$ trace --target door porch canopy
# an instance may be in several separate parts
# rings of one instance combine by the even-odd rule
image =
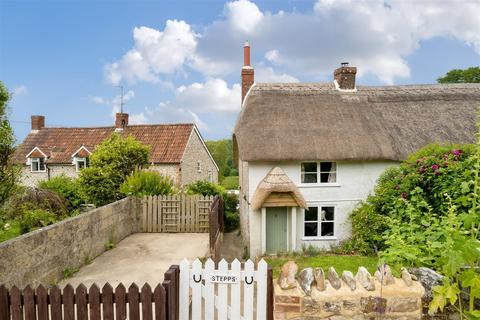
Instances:
[[[270,170],[257,187],[253,196],[252,203],[252,209],[257,210],[263,207],[288,206],[296,206],[307,209],[307,204],[300,191],[280,167],[275,167]]]

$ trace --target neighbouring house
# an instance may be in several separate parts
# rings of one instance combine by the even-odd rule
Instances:
[[[143,125],[128,125],[128,113],[116,113],[115,126],[107,127],[81,127],[77,128],[57,127],[45,127],[45,117],[37,115],[31,116],[31,131],[17,150],[15,156],[15,161],[22,166],[22,180],[24,185],[33,186],[42,180],[46,180],[62,174],[72,177],[77,177],[81,169],[88,166],[89,157],[96,147],[115,132],[125,136],[130,136],[151,147],[150,159],[151,163],[149,169],[157,171],[172,178],[179,187],[198,180],[207,180],[218,183],[218,168],[205,143],[197,127],[193,124],[165,124]]]
[[[243,238],[252,256],[299,250],[304,246],[311,246],[327,249],[350,236],[351,230],[349,215],[353,208],[372,191],[380,174],[388,167],[395,165],[420,148],[432,142],[471,143],[475,142],[476,124],[476,111],[480,104],[480,84],[377,86],[379,87],[355,86],[356,68],[344,64],[334,71],[334,80],[330,83],[254,83],[254,71],[250,64],[250,48],[247,43],[244,48],[244,66],[242,70],[242,107],[234,131],[234,155],[239,167],[241,226]]]

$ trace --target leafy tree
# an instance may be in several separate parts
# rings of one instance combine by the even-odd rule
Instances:
[[[222,181],[224,177],[238,175],[238,173],[233,167],[233,154],[232,139],[222,139],[224,140],[212,141],[206,141],[207,146],[219,168],[219,180]]]
[[[4,204],[5,202],[13,192],[16,184],[17,176],[17,169],[13,163],[13,155],[15,150],[14,145],[15,141],[13,131],[7,117],[7,104],[10,97],[9,93],[1,81],[0,82],[0,206]]]
[[[189,184],[186,186],[186,190],[187,194],[200,194],[204,196],[213,196],[218,195],[222,196],[226,192],[224,188],[221,186],[217,184],[210,182],[206,180],[199,180]]]
[[[129,196],[137,196],[139,197],[151,195],[169,195],[175,193],[174,181],[170,177],[161,175],[159,172],[153,171],[148,171],[142,170],[140,171],[136,171],[129,176],[127,178],[121,186],[120,190],[124,195]]]
[[[149,152],[149,147],[144,145],[131,136],[123,137],[115,132],[112,136],[97,147],[90,157],[89,167],[82,169],[79,178],[79,182],[88,198],[92,202],[97,206],[101,206],[118,200],[123,197],[120,187],[128,176],[134,171],[142,168],[148,166]]]
[[[437,79],[438,83],[480,83],[480,67],[472,67],[467,69],[461,70],[463,69],[454,69],[450,71],[444,76]]]

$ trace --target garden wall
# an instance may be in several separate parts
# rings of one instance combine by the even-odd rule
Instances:
[[[116,243],[129,235],[138,231],[139,221],[140,201],[132,198],[126,198],[113,203],[29,233],[0,244],[0,282],[8,286],[14,285],[22,287],[28,284],[35,285],[42,283],[48,285],[53,284],[62,278],[64,270],[78,268],[105,251],[107,243]]]

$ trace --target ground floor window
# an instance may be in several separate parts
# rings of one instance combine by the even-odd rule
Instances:
[[[305,211],[304,218],[304,237],[310,237],[314,238],[323,237],[331,237],[335,236],[334,224],[335,222],[335,206],[311,206]]]

